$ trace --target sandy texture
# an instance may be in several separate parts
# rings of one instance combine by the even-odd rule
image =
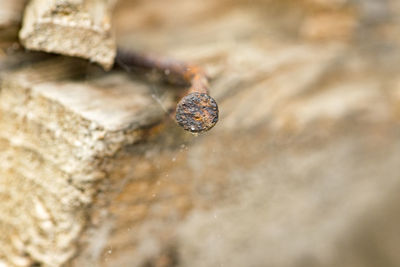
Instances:
[[[43,51],[71,56],[81,57],[100,64],[104,68],[108,70],[113,66],[116,52],[116,46],[111,27],[111,12],[114,1],[110,0],[106,1],[96,1],[88,0],[86,1],[34,0],[30,2],[25,11],[23,25],[19,35],[22,43],[27,49]]]

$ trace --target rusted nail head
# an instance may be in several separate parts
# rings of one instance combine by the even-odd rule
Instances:
[[[218,106],[215,100],[207,94],[194,92],[196,93],[191,93],[183,97],[179,102],[177,106],[176,113],[176,120],[178,124],[186,130],[194,133],[198,133],[207,131],[213,127],[217,123],[219,111],[218,110]]]

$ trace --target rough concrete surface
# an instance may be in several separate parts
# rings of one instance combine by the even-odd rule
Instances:
[[[91,1],[93,0],[73,0],[69,1],[51,0],[31,0],[25,10],[23,26],[19,34],[21,43],[28,49],[60,54],[88,59],[99,64],[104,68],[108,70],[113,66],[116,50],[116,46],[111,26],[111,17],[112,7],[115,1],[111,0]]]

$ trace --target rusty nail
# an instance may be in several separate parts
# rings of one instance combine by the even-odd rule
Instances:
[[[136,68],[156,71],[161,74],[166,81],[173,84],[187,85],[190,88],[177,104],[175,117],[177,124],[186,130],[194,133],[198,133],[208,131],[217,123],[219,111],[217,103],[209,94],[208,78],[202,69],[197,66],[188,64],[174,60],[157,57],[119,49],[117,54],[116,61],[120,66],[131,68]]]

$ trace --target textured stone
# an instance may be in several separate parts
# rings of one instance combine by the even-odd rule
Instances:
[[[116,46],[113,34],[111,30],[111,13],[114,0],[101,1],[81,0],[62,1],[58,0],[32,0],[27,7],[24,15],[23,26],[19,34],[22,44],[29,49],[55,53],[59,53],[64,55],[82,57],[98,63],[106,69],[110,69],[113,65],[116,52]]]
[[[122,147],[129,146],[143,139],[147,134],[146,128],[159,123],[163,116],[163,112],[152,98],[147,87],[140,83],[130,82],[126,75],[115,73],[102,78],[96,75],[91,82],[78,82],[86,65],[83,61],[59,58],[44,61],[3,74],[0,97],[1,159],[0,174],[1,210],[2,216],[0,223],[3,228],[9,227],[14,230],[2,232],[1,252],[0,257],[17,266],[24,266],[33,262],[39,262],[48,266],[60,266],[77,253],[76,246],[81,234],[88,225],[87,217],[92,215],[88,210],[89,205],[94,205],[102,181],[108,180],[108,175],[118,164],[119,160],[106,160],[113,158]],[[125,168],[114,171],[125,177],[130,169]],[[9,240],[18,240],[18,246]],[[112,179],[119,179],[116,173]],[[165,95],[167,104],[169,95]]]

